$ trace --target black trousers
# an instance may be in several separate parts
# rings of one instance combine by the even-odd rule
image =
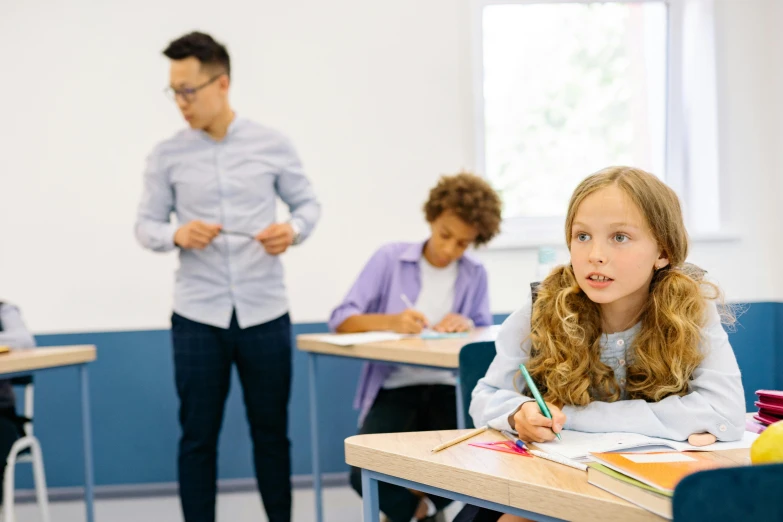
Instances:
[[[286,314],[270,322],[240,330],[235,313],[227,330],[189,320],[175,313],[172,317],[172,336],[176,387],[180,403],[179,418],[182,432],[179,444],[178,471],[180,500],[186,522],[215,522],[218,438],[222,423],[225,402],[229,391],[232,365],[236,363],[251,433],[256,480],[269,522],[291,522],[290,444],[287,433],[292,364],[290,317]]]
[[[359,433],[363,434],[426,431],[452,429],[457,428],[457,420],[455,387],[447,385],[416,385],[380,391],[367,415]],[[380,482],[378,485],[380,510],[393,522],[408,522],[413,517],[420,499],[405,487]],[[351,467],[350,478],[352,487],[361,495],[361,472],[359,468]],[[452,500],[440,497],[428,496],[440,511],[449,504]]]
[[[455,518],[453,522],[497,522],[499,518],[504,514],[502,513],[472,505],[465,505],[464,507]]]

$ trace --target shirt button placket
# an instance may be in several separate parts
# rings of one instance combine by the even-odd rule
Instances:
[[[220,206],[219,210],[220,214],[219,218],[221,223],[225,226],[227,220],[225,202],[229,197],[228,189],[226,185],[225,172],[220,160],[222,154],[224,150],[224,143],[220,142],[216,144],[215,157],[215,164],[218,178],[218,182],[220,189]],[[229,283],[229,288],[234,306],[236,302],[236,295],[234,282],[235,280],[231,260],[230,238],[226,235],[226,256],[225,260],[226,264]]]

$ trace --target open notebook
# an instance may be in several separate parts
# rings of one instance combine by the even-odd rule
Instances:
[[[357,344],[361,344],[377,342],[394,341],[409,338],[419,338],[425,340],[432,340],[458,338],[463,338],[468,336],[468,332],[453,333],[437,332],[433,330],[425,329],[419,334],[403,334],[387,331],[376,331],[346,334],[327,334],[317,337],[320,341],[340,346],[352,346]]]
[[[642,452],[667,451],[714,451],[749,448],[754,440],[759,436],[755,433],[745,431],[742,439],[735,442],[718,442],[710,445],[698,447],[692,446],[686,442],[676,441],[631,433],[591,433],[566,430],[561,432],[562,440],[535,444],[542,450],[575,460],[590,460],[589,453],[627,451]]]
[[[401,334],[385,331],[374,331],[370,332],[345,334],[330,334],[317,337],[320,341],[340,346],[349,346],[367,343],[399,340],[405,338],[406,334]]]

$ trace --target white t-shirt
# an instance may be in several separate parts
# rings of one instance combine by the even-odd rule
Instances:
[[[455,295],[454,289],[458,273],[458,263],[454,262],[443,268],[433,267],[423,256],[419,262],[421,278],[421,289],[414,308],[427,318],[430,327],[437,325],[446,315],[452,312]],[[455,385],[457,380],[451,371],[417,367],[406,365],[399,365],[384,382],[383,389],[389,389],[407,386],[440,384]]]

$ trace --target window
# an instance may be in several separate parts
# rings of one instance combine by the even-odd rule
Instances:
[[[683,146],[682,122],[683,92],[680,80],[682,17],[666,0],[645,0],[604,2],[585,0],[524,0],[501,2],[484,0],[477,3],[475,84],[477,124],[476,156],[479,168],[501,194],[504,202],[504,230],[500,243],[562,242],[562,224],[569,197],[579,181],[589,174],[609,165],[633,165],[655,173],[679,192],[688,216],[693,210],[687,197],[687,152]],[[699,219],[704,229],[717,224],[717,196],[710,220]],[[717,168],[712,168],[712,180],[717,188]]]

